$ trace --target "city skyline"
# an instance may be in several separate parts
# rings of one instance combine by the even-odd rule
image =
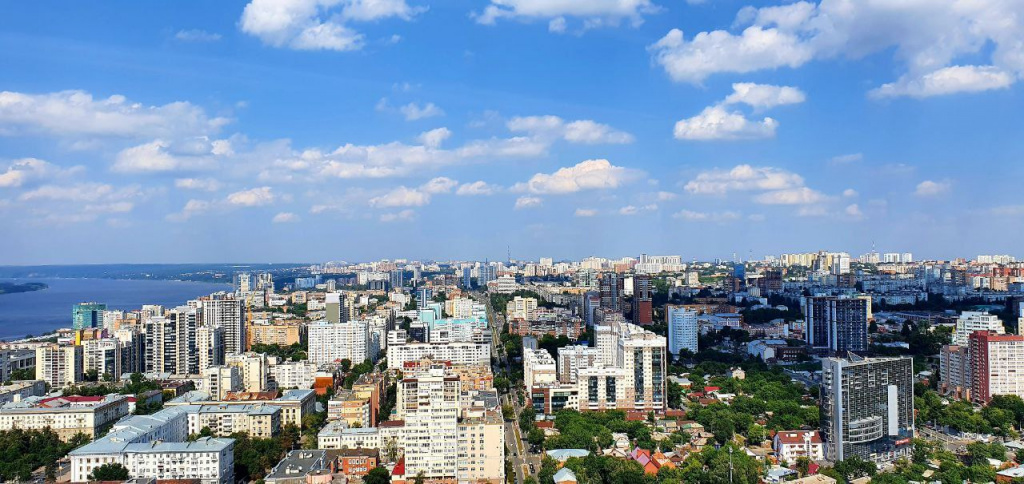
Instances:
[[[994,1],[972,9],[914,1],[898,9],[884,2],[601,1],[583,4],[485,0],[434,4],[413,0],[320,2],[255,0],[249,2],[106,6],[19,4],[0,20],[0,138],[0,219],[13,229],[0,242],[0,264],[45,264],[414,258],[490,260],[551,258],[578,259],[595,254],[669,253],[704,260],[821,250],[914,252],[916,259],[945,259],[1014,251],[1024,207],[1014,196],[1024,144],[1012,123],[1022,103],[1018,81],[1024,69],[1011,47],[1024,39],[1024,27],[1006,19],[1024,18],[1024,6]]]

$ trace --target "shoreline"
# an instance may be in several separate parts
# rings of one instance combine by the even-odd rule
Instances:
[[[21,283],[13,282],[4,282],[0,281],[0,296],[14,294],[37,292],[46,290],[50,288],[48,284],[36,282]]]

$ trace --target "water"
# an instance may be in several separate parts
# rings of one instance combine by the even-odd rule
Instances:
[[[215,292],[230,290],[231,286],[227,284],[196,282],[152,280],[68,279],[34,278],[30,279],[0,279],[6,282],[41,282],[49,285],[47,290],[0,295],[0,341],[23,337],[28,334],[38,335],[62,328],[70,327],[72,306],[76,303],[90,301],[105,303],[109,309],[131,310],[138,309],[144,304],[155,304],[171,307],[183,304],[188,300]]]

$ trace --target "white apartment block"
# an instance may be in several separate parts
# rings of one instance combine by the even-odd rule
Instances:
[[[797,459],[803,457],[807,458],[812,462],[821,461],[825,459],[824,450],[824,444],[818,431],[814,430],[796,430],[794,431],[779,431],[775,436],[773,440],[773,448],[777,453],[780,460],[789,463],[795,463]]]
[[[563,383],[575,383],[578,378],[578,370],[582,368],[588,368],[596,366],[600,359],[600,354],[598,348],[579,345],[572,345],[559,348],[557,364],[558,368],[558,380]]]
[[[678,356],[681,350],[685,349],[693,353],[698,352],[698,337],[699,327],[697,311],[687,309],[681,306],[668,305],[666,308],[666,316],[668,328],[668,336],[669,352],[673,355]]]
[[[196,333],[197,370],[200,374],[207,368],[214,366],[223,365],[225,360],[225,331],[223,327],[210,325],[202,325],[197,328]]]
[[[55,344],[47,344],[36,348],[36,379],[44,381],[53,388],[59,388],[82,381],[84,366],[82,346],[63,346]]]
[[[534,298],[525,298],[520,296],[516,296],[513,300],[508,302],[506,306],[506,314],[509,319],[515,319],[534,320],[534,312],[538,306],[538,301]]]
[[[308,337],[308,360],[318,365],[335,363],[348,359],[353,365],[361,363],[369,357],[368,352],[369,330],[367,321],[355,320],[347,322],[335,323],[321,321],[312,323],[307,327]]]
[[[392,344],[387,347],[387,361],[389,369],[402,369],[405,362],[413,362],[428,358],[436,361],[441,360],[451,361],[452,365],[490,365],[491,351],[489,344],[473,343],[455,343],[441,344],[419,343],[402,343],[400,344]]]
[[[635,410],[663,410],[667,405],[666,390],[666,339],[631,323],[622,326],[618,344],[618,361],[622,362],[621,367],[626,371],[626,396],[628,401],[625,408]]]
[[[523,363],[524,371],[524,380],[525,388],[529,390],[538,385],[548,384],[557,382],[557,371],[555,361],[547,350],[543,349],[531,350],[533,349],[524,349]]]
[[[484,305],[477,303],[472,298],[459,297],[445,301],[445,311],[453,318],[463,318],[486,317],[486,309]]]
[[[103,339],[89,340],[82,341],[83,361],[83,371],[95,370],[100,377],[109,376],[109,378],[115,381],[119,379],[122,373],[121,342],[115,338],[101,338]]]
[[[303,389],[307,389],[313,386],[318,368],[317,364],[307,361],[289,361],[270,365],[268,373],[268,386],[272,389],[288,389],[292,388]]]
[[[579,368],[576,384],[578,399],[578,406],[580,411],[598,411],[631,408],[631,403],[626,398],[626,372],[622,368],[610,367]]]
[[[243,385],[241,371],[237,366],[232,366],[220,365],[207,368],[203,371],[203,381],[202,390],[216,399],[224,399],[229,392],[237,392],[243,390]]]
[[[255,405],[263,404],[279,407],[282,413],[282,424],[290,423],[300,427],[304,416],[315,412],[316,396],[314,391],[310,389],[294,389],[285,391],[279,397],[276,392],[264,393],[238,393],[230,395],[225,399],[212,399],[210,394],[200,391],[189,392],[172,400],[165,402],[165,407],[177,407],[189,405],[210,406]]]
[[[1004,334],[1005,330],[1002,322],[997,316],[983,312],[963,311],[956,321],[956,327],[953,337],[952,344],[962,346],[968,345],[969,341],[969,336],[976,331],[992,331],[998,334]]]
[[[199,434],[204,428],[208,428],[217,436],[229,436],[233,433],[245,432],[254,438],[271,438],[279,432],[281,427],[281,408],[273,405],[261,404],[257,405],[196,405],[176,407],[187,412],[189,434]]]
[[[457,376],[447,375],[443,368],[430,369],[428,375],[417,378],[406,378],[399,383],[399,395],[397,408],[400,419],[404,419],[404,434],[401,442],[405,452],[406,474],[415,476],[422,472],[425,477],[433,479],[453,479],[457,478],[458,462],[458,429],[460,382]]]
[[[0,432],[16,428],[25,429],[36,429],[51,428],[63,441],[68,441],[79,433],[92,437],[103,431],[110,425],[129,414],[129,403],[127,395],[113,394],[102,397],[73,396],[44,398],[36,397],[27,398],[18,403],[9,403],[0,409]]]
[[[260,392],[268,389],[268,375],[269,363],[267,354],[247,352],[248,353],[232,354],[226,356],[225,365],[232,367],[237,367],[241,375],[241,380],[244,391],[251,392]]]
[[[499,411],[486,411],[482,409],[469,409],[464,411],[458,426],[458,445],[457,476],[458,482],[501,484],[505,482],[504,422]]]
[[[239,353],[244,352],[247,343],[244,312],[244,308],[240,300],[231,295],[225,294],[216,294],[209,298],[200,300],[202,324],[215,326],[224,328],[224,341],[225,353]]]

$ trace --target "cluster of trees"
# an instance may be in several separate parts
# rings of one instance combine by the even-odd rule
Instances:
[[[613,444],[613,433],[626,433],[633,444],[642,448],[652,450],[672,444],[682,444],[689,441],[690,435],[682,431],[671,435],[669,444],[660,444],[652,439],[650,427],[645,421],[627,421],[625,411],[589,412],[582,413],[572,410],[562,410],[557,414],[554,423],[560,434],[545,438],[543,431],[534,427],[534,413],[532,409],[527,409],[520,414],[520,429],[527,433],[527,440],[532,445],[549,449],[559,449],[566,448],[596,450],[609,447]]]
[[[355,382],[361,375],[372,372],[374,367],[373,363],[369,358],[354,366],[351,366],[351,362],[346,359],[341,361],[341,370],[347,372],[347,374],[343,382],[344,388],[350,389]]]
[[[927,389],[915,397],[915,408],[918,413],[917,421],[950,428],[956,431],[984,434],[994,434],[1000,436],[1017,438],[1019,434],[1016,429],[1024,420],[1024,400],[1015,395],[996,395],[980,412],[976,412],[972,404],[964,401],[954,401],[944,405],[942,397],[936,391]]]
[[[385,390],[385,394],[382,399],[380,405],[377,419],[377,423],[387,420],[394,409],[396,404],[397,394],[397,383],[390,383]]]
[[[307,359],[307,347],[301,343],[294,343],[288,346],[272,344],[256,344],[252,346],[251,351],[258,353],[263,353],[274,356],[286,361],[301,361]]]
[[[928,441],[915,439],[913,456],[909,459],[900,459],[891,471],[877,474],[873,465],[854,473],[850,473],[851,464],[844,462],[837,463],[833,468],[822,469],[821,473],[836,478],[843,477],[848,481],[861,475],[872,475],[872,484],[908,484],[912,482],[934,482],[949,483],[976,482],[996,482],[996,471],[987,463],[988,458],[1006,461],[1006,448],[1000,443],[987,444],[979,442],[972,443],[967,446],[967,455],[962,458]],[[933,460],[938,460],[938,469],[931,468],[928,462]],[[925,479],[924,474],[929,469],[933,470],[933,474]]]
[[[91,481],[124,481],[130,479],[130,474],[127,468],[118,463],[107,463],[95,468],[93,471],[88,477]]]
[[[763,308],[759,309],[745,309],[739,312],[744,316],[744,321],[748,324],[765,324],[777,319],[783,319],[787,321],[792,321],[802,319],[803,317],[799,310],[795,310],[791,309],[781,310],[773,308]]]
[[[740,380],[720,375],[729,369],[726,364],[707,362],[698,365],[691,371],[690,378],[694,388],[700,388],[706,385],[719,387],[723,392],[737,394],[730,405],[716,403],[705,407],[695,406],[689,410],[688,416],[698,422],[715,435],[716,442],[723,443],[730,441],[735,434],[740,434],[753,443],[762,442],[766,437],[766,430],[789,430],[807,427],[815,427],[819,424],[820,413],[813,395],[807,394],[802,386],[795,383],[778,367],[767,368],[761,364],[745,364],[746,379]],[[705,382],[701,374],[715,375]],[[754,422],[759,419],[765,419],[764,427]]]
[[[645,474],[644,470],[637,462],[592,454],[584,458],[569,458],[564,465],[573,471],[580,484],[717,484],[730,482],[730,462],[732,469],[732,482],[736,484],[757,484],[762,474],[761,464],[754,458],[749,456],[739,447],[729,445],[718,449],[708,447],[698,453],[691,454],[682,464],[675,468],[662,467],[656,475]],[[551,482],[554,474],[558,469],[557,462],[546,457],[538,474],[538,482]]]
[[[283,426],[279,435],[269,439],[252,438],[246,433],[236,433],[229,436],[235,440],[234,456],[235,478],[240,481],[246,481],[260,479],[282,459],[289,450],[293,449],[300,438],[299,429],[293,424],[288,424]]]
[[[9,375],[9,379],[3,384],[9,384],[13,381],[30,380],[35,380],[35,367],[28,367],[28,368],[12,370]]]
[[[73,449],[88,443],[91,439],[83,434],[78,434],[68,442],[61,441],[57,434],[47,427],[42,430],[28,430],[16,429],[0,432],[0,481],[8,482],[15,481],[26,482],[31,480],[33,471],[45,465],[47,478],[54,479],[57,461]]]

